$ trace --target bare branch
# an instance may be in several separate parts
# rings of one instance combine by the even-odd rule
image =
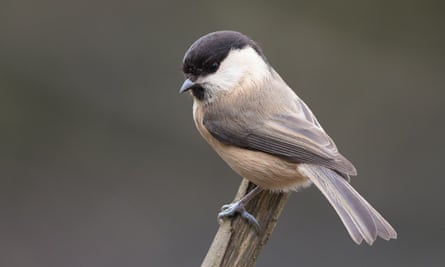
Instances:
[[[267,242],[276,225],[279,216],[288,198],[289,193],[275,193],[265,190],[247,204],[246,208],[250,213],[256,217],[260,224],[261,228],[259,232],[252,226],[239,216],[232,220],[225,220],[220,226],[215,236],[211,246],[201,266],[202,267],[234,267],[238,266],[247,267],[254,266],[257,258],[262,248]],[[255,187],[253,184],[244,179],[239,188],[235,200],[238,200],[248,192]]]

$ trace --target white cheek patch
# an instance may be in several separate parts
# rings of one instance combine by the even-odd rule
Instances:
[[[226,62],[223,62],[218,70],[218,71],[203,78],[201,83],[208,89],[213,91],[216,90],[225,90],[223,91],[229,90],[237,85],[241,80],[245,70],[245,67],[242,65],[230,64],[223,64]]]
[[[217,91],[221,90],[226,91],[232,90],[235,86],[249,82],[257,83],[265,78],[269,71],[268,66],[263,59],[252,47],[247,47],[240,50],[234,50],[230,51],[227,57],[222,61],[218,70],[214,73],[198,79],[197,82],[203,85],[208,90],[213,91]]]

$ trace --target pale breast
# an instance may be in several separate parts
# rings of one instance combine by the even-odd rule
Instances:
[[[296,190],[300,187],[310,185],[310,180],[298,172],[297,168],[298,164],[289,162],[275,156],[261,152],[249,150],[230,145],[223,144],[212,136],[203,124],[203,112],[201,104],[195,101],[193,108],[193,112],[195,124],[198,130],[203,137],[212,147],[223,160],[236,172],[243,177],[263,188],[271,190],[282,191]]]

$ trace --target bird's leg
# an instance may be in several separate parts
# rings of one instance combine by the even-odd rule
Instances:
[[[240,214],[241,217],[248,221],[248,223],[254,226],[258,231],[259,229],[259,224],[255,217],[253,215],[246,211],[245,206],[248,202],[261,192],[263,190],[259,187],[257,186],[243,197],[239,200],[230,204],[224,205],[222,206],[221,210],[222,211],[218,213],[218,219],[223,219],[227,217],[233,217],[237,215],[235,214]]]

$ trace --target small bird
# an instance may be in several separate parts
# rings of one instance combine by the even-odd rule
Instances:
[[[189,91],[193,97],[193,116],[196,127],[202,136],[216,152],[236,173],[254,183],[256,187],[240,200],[224,206],[218,216],[221,219],[234,216],[238,214],[254,225],[259,226],[255,217],[246,211],[245,205],[263,190],[286,192],[299,189],[313,184],[319,189],[336,211],[351,237],[359,245],[363,240],[371,246],[378,236],[386,240],[397,238],[397,233],[389,223],[349,184],[349,177],[358,175],[354,165],[338,152],[337,147],[321,126],[309,108],[286,83],[269,63],[258,44],[244,34],[233,31],[218,31],[204,35],[192,44],[185,54],[182,69],[186,78],[179,91],[181,93]]]

